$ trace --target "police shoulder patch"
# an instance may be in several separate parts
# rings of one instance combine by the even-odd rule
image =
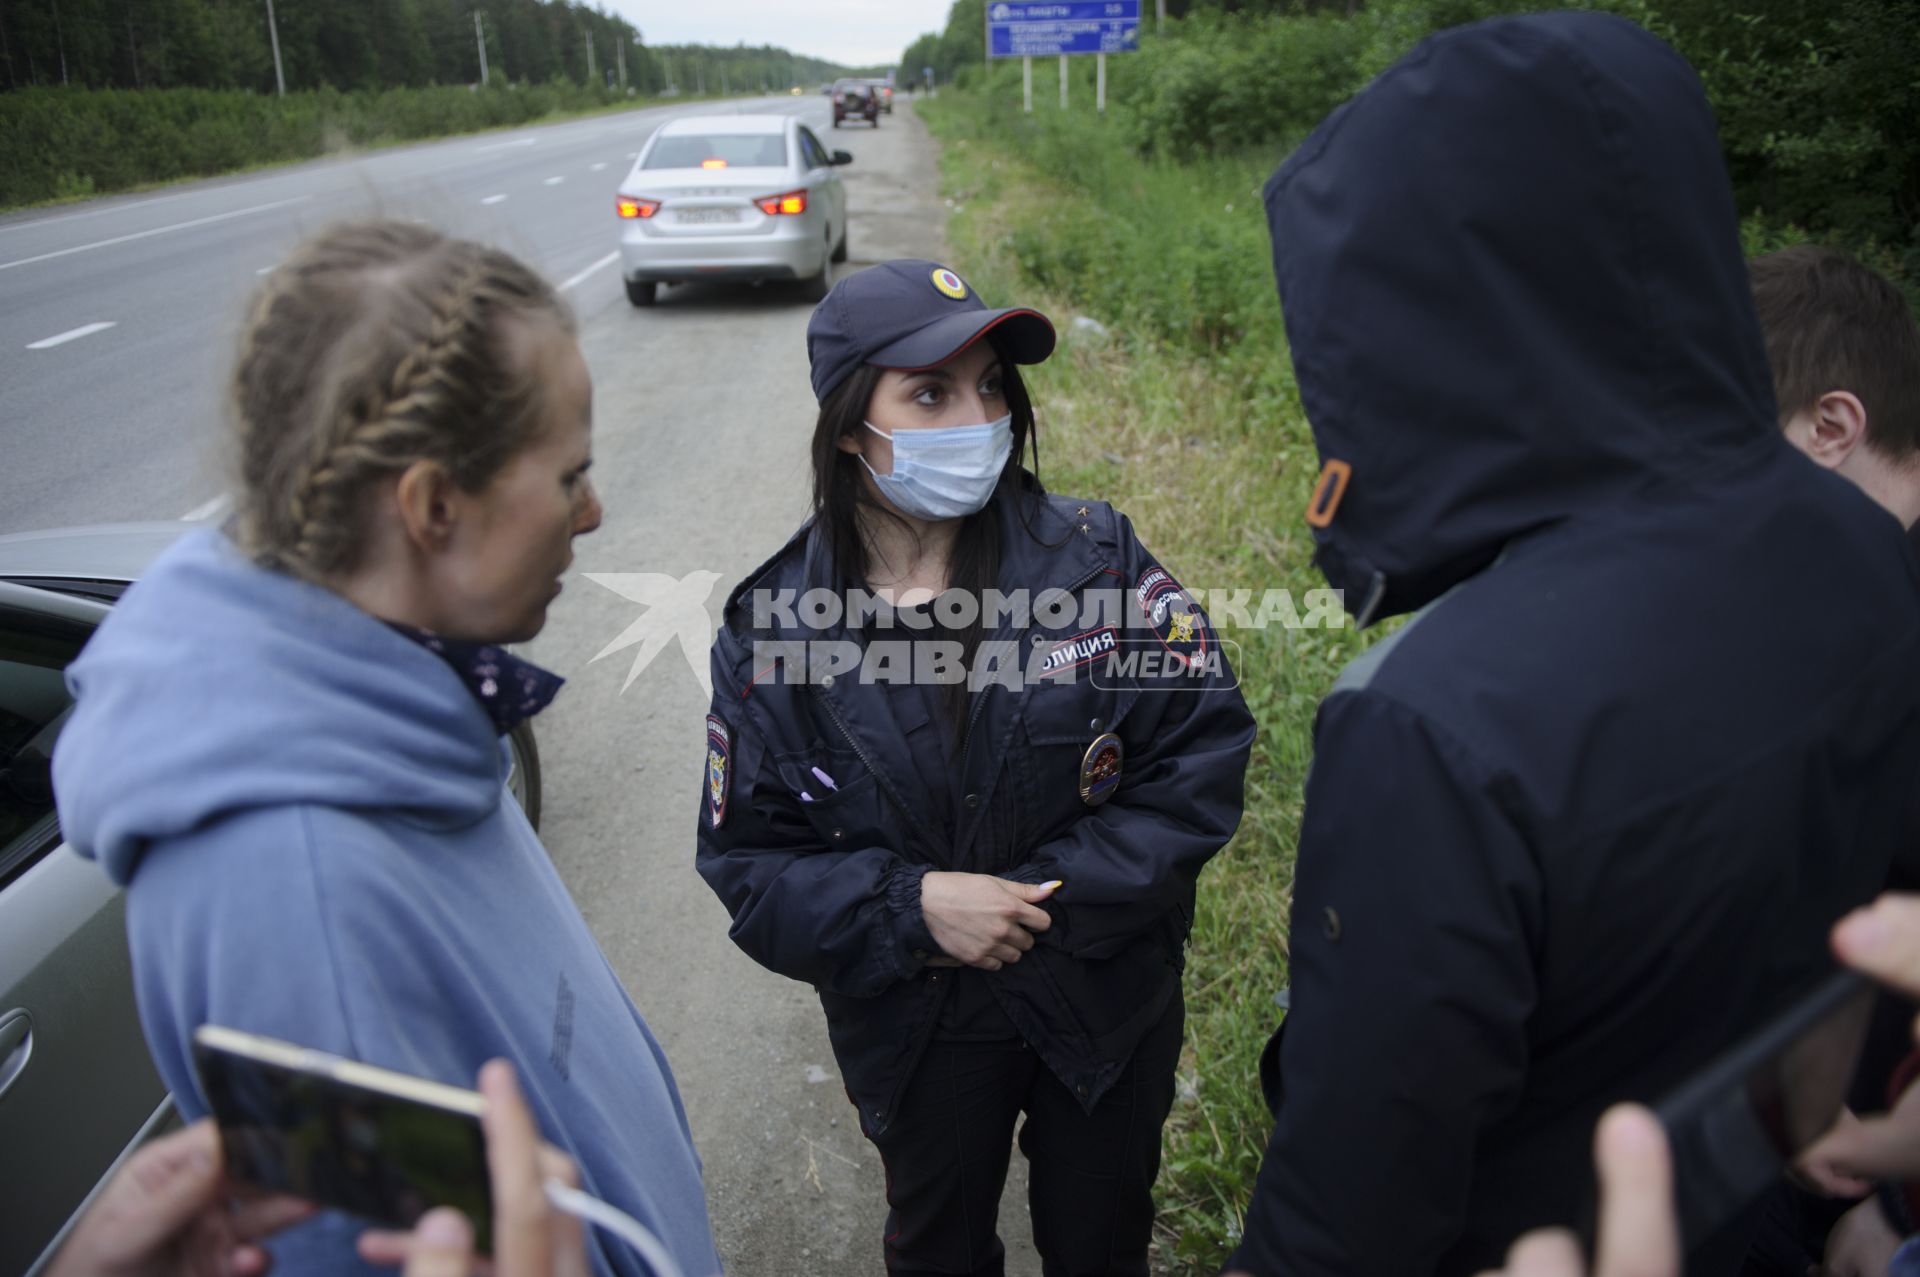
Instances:
[[[1148,566],[1135,583],[1133,592],[1137,604],[1164,648],[1182,665],[1189,666],[1205,658],[1209,642],[1206,619],[1198,604],[1165,569],[1155,564]]]
[[[707,806],[710,826],[716,829],[721,827],[725,819],[730,788],[731,766],[732,762],[731,733],[725,721],[716,715],[709,714],[706,719],[707,729],[706,782]]]

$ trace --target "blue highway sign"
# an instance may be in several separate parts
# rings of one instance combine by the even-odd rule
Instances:
[[[989,52],[992,57],[1044,56],[1130,52],[1136,50],[1140,23],[1141,0],[990,0],[987,9],[990,35]]]

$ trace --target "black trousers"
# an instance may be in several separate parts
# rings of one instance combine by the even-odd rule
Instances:
[[[874,1139],[886,1169],[888,1214],[883,1252],[889,1277],[1003,1277],[1005,1252],[995,1226],[1018,1115],[1026,1114],[1018,1143],[1029,1164],[1029,1208],[1045,1277],[1146,1277],[1153,1212],[1151,1189],[1159,1167],[1161,1130],[1171,1106],[1184,1025],[1184,1003],[1177,992],[1166,1013],[1141,1042],[1123,1074],[1090,1114],[1026,1044],[1015,1036],[936,1037],[917,1066],[887,1131]]]

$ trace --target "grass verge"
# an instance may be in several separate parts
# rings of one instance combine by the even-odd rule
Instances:
[[[994,304],[1031,304],[1053,317],[1062,336],[1058,353],[1028,377],[1039,415],[1045,481],[1054,492],[1106,498],[1132,517],[1143,539],[1182,582],[1196,589],[1249,589],[1254,610],[1265,590],[1288,590],[1294,600],[1326,584],[1309,562],[1313,543],[1301,517],[1318,465],[1293,380],[1273,287],[1258,187],[1272,164],[1255,156],[1197,167],[1139,159],[1091,118],[1052,111],[1022,118],[980,97],[950,91],[919,107],[941,145],[955,266]],[[1158,1189],[1156,1265],[1163,1272],[1210,1277],[1232,1249],[1271,1125],[1257,1084],[1257,1059],[1279,1016],[1272,996],[1287,983],[1287,916],[1315,706],[1339,671],[1369,641],[1351,630],[1228,627],[1215,607],[1247,700],[1260,723],[1240,833],[1204,873],[1187,974],[1188,1034]]]

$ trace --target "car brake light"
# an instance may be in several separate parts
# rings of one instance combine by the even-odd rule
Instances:
[[[832,98],[836,104],[845,102],[845,94],[837,91]]]
[[[727,161],[720,158],[705,159],[701,163],[701,168],[710,170],[717,169],[723,169],[727,167]]]
[[[807,205],[807,195],[805,190],[764,197],[756,200],[757,206],[767,215],[795,215],[805,213]]]
[[[616,200],[616,210],[618,217],[622,219],[649,218],[655,214],[661,205],[658,201],[626,196],[619,196]]]

